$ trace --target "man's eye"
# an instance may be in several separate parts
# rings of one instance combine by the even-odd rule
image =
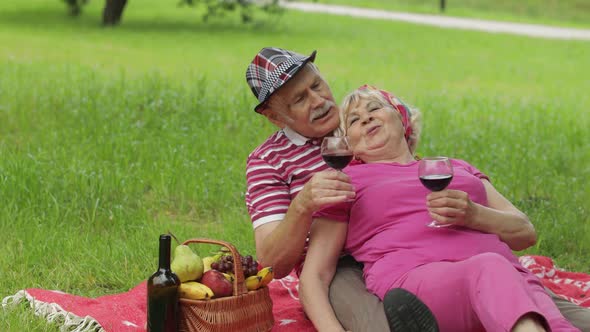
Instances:
[[[312,85],[312,89],[316,90],[320,88],[320,82],[316,82]]]

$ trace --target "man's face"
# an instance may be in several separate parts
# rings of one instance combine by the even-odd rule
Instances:
[[[268,109],[262,112],[267,118],[280,127],[287,126],[304,136],[309,137],[324,137],[338,127],[339,123],[339,109],[335,102],[329,87],[320,75],[318,71],[312,65],[308,64],[278,90],[274,94],[269,101]]]

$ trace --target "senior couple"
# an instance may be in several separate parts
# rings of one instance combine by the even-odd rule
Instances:
[[[452,159],[454,177],[448,189],[429,194],[417,179],[418,163],[414,154],[420,132],[420,117],[418,111],[410,108],[389,92],[370,86],[363,86],[346,96],[340,109],[335,102],[329,87],[314,63],[316,52],[308,56],[280,48],[262,48],[247,68],[246,79],[258,102],[255,110],[280,128],[249,155],[246,168],[247,184],[246,202],[254,228],[257,256],[263,265],[273,266],[276,278],[282,278],[295,269],[300,278],[300,299],[307,315],[318,331],[590,331],[590,311],[559,298],[543,287],[538,279],[520,265],[511,250],[522,250],[536,243],[536,233],[528,218],[494,188],[487,176],[464,160]],[[321,160],[320,145],[323,138],[343,131],[349,138],[356,159],[342,172],[332,170]],[[453,224],[445,228],[432,228],[424,226],[432,219],[441,224]]]

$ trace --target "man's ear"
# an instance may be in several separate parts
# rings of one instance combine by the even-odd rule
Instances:
[[[281,116],[271,109],[267,107],[268,108],[263,109],[260,113],[266,117],[269,121],[275,125],[280,128],[284,128],[286,125]]]

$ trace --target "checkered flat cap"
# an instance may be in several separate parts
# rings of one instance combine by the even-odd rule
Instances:
[[[267,102],[271,95],[297,73],[304,65],[310,61],[314,61],[317,51],[313,51],[311,55],[305,56],[294,52],[279,48],[265,47],[255,57],[248,67],[246,73],[246,80],[252,91],[260,103],[255,108],[256,113],[262,111],[262,106]]]

